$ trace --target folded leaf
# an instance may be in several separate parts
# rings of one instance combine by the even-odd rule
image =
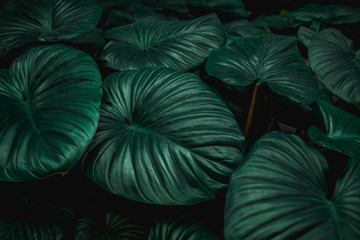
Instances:
[[[317,103],[319,108],[323,126],[325,132],[317,126],[313,126],[308,130],[308,134],[311,139],[316,143],[331,149],[343,152],[351,156],[360,155],[360,119],[345,111],[340,109],[325,101],[318,98]]]
[[[76,163],[84,152],[95,132],[99,118],[102,80],[97,65],[91,57],[83,52],[63,45],[56,45],[52,46],[41,46],[30,49],[13,62],[9,71],[2,68],[0,78],[0,181],[24,181],[44,178],[60,172],[66,172]]]
[[[102,9],[96,0],[35,0],[31,1],[23,0],[10,0],[4,7],[5,10],[1,12],[0,19],[0,47],[7,48],[12,48],[20,46],[27,43],[38,41],[54,41],[71,38],[94,29],[101,17]]]
[[[345,37],[340,31],[333,28],[329,28],[324,30],[323,30],[315,35],[308,48],[309,63],[312,69],[318,78],[325,86],[327,88],[336,95],[347,102],[353,104],[360,108],[360,67],[355,54],[352,48],[352,41]]]
[[[311,103],[316,99],[318,91],[318,83],[307,67],[304,60],[298,51],[295,37],[288,37],[271,34],[257,36],[250,38],[237,39],[230,44],[212,51],[209,56],[206,65],[206,70],[209,75],[216,77],[229,84],[240,86],[247,86],[255,81],[258,85],[262,83],[267,83],[270,88],[276,93],[298,102]]]
[[[334,194],[331,200],[326,199],[327,184],[325,180],[325,173],[329,170],[325,159],[318,151],[304,143],[299,137],[278,132],[271,132],[258,140],[248,154],[243,164],[234,171],[227,193],[225,211],[225,239],[345,239],[354,240],[360,238],[360,211],[358,207],[360,203],[360,161],[359,156],[350,160],[346,172],[336,183]]]
[[[223,101],[214,93],[196,75],[163,68],[150,68],[137,71],[124,71],[115,73],[107,77],[104,82],[104,101],[101,108],[101,114],[98,129],[86,155],[83,164],[87,175],[96,183],[112,193],[137,201],[167,205],[176,205],[193,203],[212,198],[217,191],[226,187],[231,173],[242,158],[244,149],[244,138],[232,114]]]
[[[143,21],[115,28],[105,33],[105,37],[113,39],[105,46],[102,57],[106,62],[109,67],[119,70],[134,70],[153,66],[164,67],[186,71],[201,64],[206,58],[211,50],[219,47],[225,44],[225,35],[221,24],[215,14],[192,20],[180,21]]]

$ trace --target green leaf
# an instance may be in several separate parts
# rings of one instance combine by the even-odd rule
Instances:
[[[0,74],[0,181],[25,181],[48,177],[54,174],[68,171],[80,158],[86,149],[95,132],[98,122],[102,92],[101,88],[102,84],[100,74],[96,64],[90,56],[78,50],[61,45],[41,46],[30,49],[13,62],[9,71],[2,69]]]
[[[166,240],[170,239],[183,240],[217,240],[221,239],[213,233],[202,223],[189,214],[181,214],[183,215],[167,218],[157,219],[154,224],[150,230],[150,232],[148,240]]]
[[[352,49],[352,41],[347,38],[339,31],[333,28],[328,28],[317,33],[311,42],[308,49],[309,62],[312,69],[323,85],[336,95],[347,102],[353,104],[360,108],[360,66],[356,59],[356,55]]]
[[[285,28],[289,28],[293,26],[292,25],[288,20],[288,18],[282,15],[270,15],[266,16],[262,14],[261,14],[253,20],[252,23],[253,24],[258,27],[269,28],[278,29],[276,30],[281,30]]]
[[[113,39],[105,46],[102,57],[106,62],[109,67],[119,70],[134,70],[152,66],[165,67],[186,71],[201,64],[206,58],[211,50],[219,47],[225,44],[225,35],[221,23],[215,14],[212,14],[192,20],[180,21],[153,21],[147,22],[143,21],[115,28],[105,33],[105,37]]]
[[[252,23],[245,19],[241,19],[243,20],[238,20],[228,23],[223,24],[224,28],[225,28],[227,33],[231,35],[230,36],[228,35],[229,39],[230,37],[231,39],[232,35],[236,37],[254,37],[258,35],[268,34],[267,33],[267,32],[263,30],[258,28]]]
[[[15,209],[15,205],[13,201],[5,210],[1,211],[0,216],[0,238],[6,240],[28,240],[51,239],[61,239],[69,228],[74,215],[73,211],[63,206],[51,205],[41,205],[34,203],[17,204]]]
[[[308,48],[312,40],[316,34],[317,32],[315,30],[302,26],[299,27],[297,34],[297,39],[301,42]]]
[[[92,217],[88,216],[78,219],[77,224],[75,231],[74,238],[76,240],[97,240],[101,239],[122,240],[139,240],[146,239],[146,229],[137,222],[135,218],[127,216],[123,214],[112,211],[107,211],[106,213]]]
[[[308,134],[312,141],[318,144],[334,150],[340,151],[345,153],[351,156],[360,155],[360,119],[345,111],[340,109],[325,101],[318,98],[317,103],[321,117],[323,126],[325,132],[320,128],[316,126],[312,126],[308,131]]]
[[[188,204],[202,201],[212,198],[216,192],[226,187],[231,173],[242,158],[244,150],[244,137],[235,120],[233,115],[222,100],[214,93],[195,75],[164,68],[150,68],[137,71],[126,71],[114,73],[106,78],[104,82],[104,101],[101,108],[101,114],[98,129],[86,155],[83,164],[87,175],[96,183],[110,192],[133,200],[155,204],[172,205]]]
[[[333,24],[337,24],[354,23],[360,21],[360,9],[345,5],[339,4],[321,5],[313,4],[309,4],[301,8],[292,12],[288,12],[287,15],[290,19],[294,21],[305,22],[311,22],[315,20],[319,21],[323,23]]]
[[[7,48],[12,48],[20,46],[27,43],[38,41],[56,41],[71,38],[94,29],[101,17],[102,9],[96,0],[36,0],[32,1],[22,0],[10,0],[4,8],[5,10],[1,12],[0,19],[0,47]]]
[[[270,132],[257,141],[247,156],[243,164],[234,171],[227,193],[225,211],[225,239],[254,239],[258,240],[267,239],[345,239],[354,240],[360,238],[360,211],[358,207],[360,203],[360,161],[359,157],[351,159],[346,172],[336,183],[334,194],[331,200],[326,199],[327,186],[324,175],[328,172],[327,160],[315,149],[305,144],[299,137],[278,132]]]
[[[207,9],[215,11],[221,11],[226,13],[230,13],[236,16],[247,17],[249,16],[251,12],[246,10],[243,1],[239,0],[188,0],[188,3],[193,6]]]
[[[307,67],[297,48],[296,38],[276,35],[272,34],[268,34],[249,38],[238,39],[228,45],[212,51],[209,55],[206,65],[206,70],[209,75],[216,77],[229,84],[240,86],[245,86],[257,81],[257,84],[266,83],[276,93],[298,102],[311,103],[316,99],[318,91],[318,83]]]

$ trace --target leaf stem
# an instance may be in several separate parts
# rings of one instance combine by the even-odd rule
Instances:
[[[256,96],[257,95],[257,91],[260,84],[256,84],[253,91],[252,98],[248,114],[245,127],[244,134],[244,135],[246,141],[247,136],[251,121],[254,109]]]

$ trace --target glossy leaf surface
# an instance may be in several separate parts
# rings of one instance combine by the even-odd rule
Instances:
[[[292,12],[288,12],[287,15],[292,20],[303,22],[309,22],[317,20],[323,23],[333,24],[337,24],[352,23],[360,21],[360,9],[345,5],[339,4],[320,5],[314,4],[309,4],[301,8]]]
[[[321,82],[333,93],[347,102],[353,104],[358,107],[360,107],[360,68],[358,58],[352,48],[352,41],[345,37],[339,30],[332,28],[328,28],[316,34],[309,46],[308,50],[309,62],[312,69]]]
[[[32,1],[22,0],[10,0],[4,7],[4,11],[1,12],[0,21],[0,47],[9,48],[20,46],[27,43],[38,41],[54,41],[71,38],[94,29],[101,17],[102,9],[96,0],[36,0]]]
[[[343,152],[351,156],[360,155],[360,119],[345,111],[336,107],[333,105],[323,100],[319,99],[318,98],[317,103],[322,121],[323,127],[325,131],[318,127],[314,126],[310,127],[308,133],[309,137],[316,143],[331,149]]]
[[[209,56],[206,65],[206,70],[209,75],[216,77],[229,84],[240,86],[247,86],[255,81],[257,84],[266,83],[276,93],[280,95],[285,96],[295,101],[309,103],[313,102],[316,98],[318,91],[318,84],[306,65],[297,48],[295,37],[287,37],[270,34],[248,38],[238,39],[228,45],[212,51]]]
[[[95,182],[112,193],[138,201],[157,204],[172,205],[187,204],[202,201],[213,197],[213,194],[227,185],[231,173],[237,164],[241,161],[244,147],[244,141],[243,136],[232,114],[223,101],[193,74],[162,68],[151,68],[138,71],[128,71],[118,72],[107,77],[104,82],[104,97],[98,129],[85,159],[84,165],[87,175]]]
[[[259,139],[248,154],[243,165],[235,170],[232,176],[227,195],[225,210],[225,239],[314,239],[349,239],[354,240],[360,238],[360,212],[358,206],[360,202],[360,164],[359,157],[350,160],[345,174],[336,183],[334,194],[331,200],[326,199],[327,186],[325,175],[328,171],[327,161],[318,151],[304,143],[299,137],[278,132],[272,132]]]
[[[2,68],[0,78],[0,181],[24,181],[44,178],[54,174],[68,171],[80,158],[84,152],[95,132],[99,117],[102,81],[96,64],[90,56],[78,50],[61,45],[41,46],[31,49],[14,61],[9,71]]]
[[[197,220],[189,214],[182,214],[184,215],[176,216],[171,218],[167,218],[161,219],[156,220],[153,226],[150,230],[150,232],[148,240],[166,240],[170,239],[183,240],[219,240],[220,238],[218,237],[208,229],[206,227],[204,224]]]
[[[192,20],[180,21],[143,21],[124,26],[118,27],[106,32],[105,37],[112,39],[105,47],[102,56],[109,67],[119,70],[134,70],[153,66],[164,67],[186,71],[193,67],[195,67],[202,63],[212,49],[217,48],[225,44],[225,35],[221,24],[215,14],[212,14]]]

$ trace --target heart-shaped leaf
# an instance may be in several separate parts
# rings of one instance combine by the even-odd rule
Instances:
[[[224,31],[220,22],[215,14],[211,14],[194,20],[178,21],[143,21],[115,28],[105,33],[105,37],[113,39],[105,46],[102,57],[106,62],[109,67],[119,70],[134,70],[152,66],[165,67],[186,71],[193,67],[195,67],[202,63],[212,49],[217,48],[225,44],[225,36]]]
[[[313,4],[309,4],[299,9],[286,14],[290,19],[294,21],[305,22],[311,22],[315,20],[319,21],[323,23],[333,24],[337,24],[352,23],[360,21],[360,9],[345,5],[339,4],[321,5]]]
[[[13,48],[28,43],[38,41],[54,41],[71,38],[94,29],[101,17],[102,9],[96,0],[36,0],[32,1],[22,0],[10,0],[4,7],[5,10],[1,12],[0,19],[0,47],[7,48]]]
[[[80,158],[86,149],[95,132],[99,118],[102,80],[97,65],[91,57],[83,52],[63,45],[56,45],[52,46],[41,46],[30,49],[23,55],[19,57],[13,62],[9,71],[2,69],[0,74],[0,181],[24,181],[44,178],[56,173],[68,171]]]
[[[316,143],[331,149],[343,152],[351,156],[360,155],[360,119],[345,111],[340,109],[329,103],[318,98],[317,103],[325,132],[317,126],[313,126],[308,130],[308,134],[311,139]]]
[[[336,95],[347,102],[353,104],[360,108],[360,66],[355,53],[352,48],[352,41],[345,37],[339,30],[333,28],[329,28],[319,32],[315,35],[308,48],[309,63],[312,69],[323,85]]]
[[[202,223],[189,214],[182,214],[182,215],[169,218],[157,219],[154,224],[150,230],[150,232],[148,240],[166,240],[170,239],[183,240],[217,240],[221,239],[213,233]]]
[[[101,108],[101,115],[97,132],[86,155],[84,167],[88,176],[96,183],[112,193],[137,201],[168,205],[189,204],[212,198],[215,192],[226,187],[231,173],[242,158],[244,146],[244,138],[231,112],[220,98],[214,93],[196,75],[163,68],[150,68],[137,71],[124,71],[115,73],[107,77],[104,82],[104,101]]]
[[[258,85],[262,83],[267,83],[270,88],[276,93],[298,102],[311,103],[316,99],[318,91],[318,83],[307,67],[297,48],[295,37],[280,36],[272,34],[257,36],[250,38],[237,39],[230,44],[212,51],[209,56],[206,65],[206,70],[209,75],[216,77],[229,84],[240,86],[248,85],[256,81]]]
[[[257,141],[245,159],[244,164],[237,168],[232,175],[226,199],[225,214],[225,239],[315,239],[345,239],[354,240],[360,238],[360,212],[359,208],[360,200],[360,157],[350,159],[346,172],[336,183],[334,194],[330,200],[326,199],[327,185],[325,178],[328,168],[326,160],[318,151],[304,143],[299,137],[278,132],[271,132]]]

